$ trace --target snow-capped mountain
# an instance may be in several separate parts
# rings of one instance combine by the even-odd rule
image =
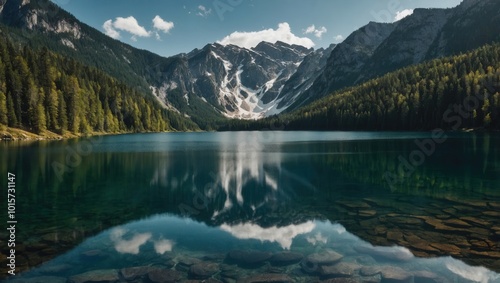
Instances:
[[[178,63],[162,70],[165,79],[162,85],[155,89],[155,94],[162,100],[177,106],[171,101],[180,101],[176,96],[183,95],[185,103],[189,104],[189,96],[196,95],[204,101],[211,104],[227,117],[246,119],[256,119],[280,112],[285,109],[277,109],[278,104],[289,97],[281,95],[285,84],[296,71],[305,57],[314,51],[297,45],[291,45],[281,42],[274,43],[262,42],[251,50],[232,45],[209,44],[202,49],[178,56]]]
[[[450,9],[416,9],[413,14],[395,23],[370,23],[354,32],[341,43],[325,49],[314,50],[281,42],[272,43],[264,42],[251,49],[230,45],[210,44],[186,54],[165,58],[144,50],[140,50],[111,38],[83,23],[48,0],[0,0],[0,22],[10,27],[9,32],[14,40],[37,47],[44,47],[102,70],[113,76],[157,97],[166,107],[190,118],[200,126],[207,120],[213,121],[222,117],[246,119],[257,119],[296,109],[344,87],[348,87],[406,66],[431,59],[455,54],[476,48],[488,43],[500,41],[500,0],[465,0],[457,7]]]

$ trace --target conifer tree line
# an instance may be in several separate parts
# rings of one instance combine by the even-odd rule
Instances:
[[[421,64],[408,67],[367,82],[352,88],[337,92],[304,108],[283,117],[290,121],[289,127],[306,129],[373,130],[428,130],[436,128],[451,129],[456,126],[463,128],[475,128],[500,129],[500,44],[485,46],[465,54],[434,60]],[[455,122],[459,118],[461,123]],[[475,105],[476,100],[479,104]]]
[[[353,87],[340,90],[295,111],[257,121],[247,121],[223,119],[203,125],[205,129],[226,130],[259,130],[272,129],[268,125],[280,125],[279,129],[290,130],[429,130],[440,127],[448,131],[458,124],[461,128],[482,128],[490,130],[500,130],[500,43],[486,46],[464,54],[434,60],[421,64],[407,67]],[[153,97],[129,86],[95,68],[85,66],[75,60],[51,52],[45,48],[35,51],[25,46],[16,45],[4,35],[0,34],[0,129],[5,126],[24,129],[31,132],[42,133],[47,130],[61,134],[69,133],[82,134],[89,133],[158,132],[172,130],[195,130],[200,129],[194,122],[175,113],[163,109]],[[470,97],[484,97],[476,107],[468,112],[462,104]],[[459,121],[452,115],[460,115]],[[445,113],[451,113],[446,120]]]
[[[295,111],[255,122],[233,121],[221,126],[219,130],[258,130],[274,125],[282,125],[285,130],[431,130],[437,128],[448,130],[455,130],[465,128],[482,128],[488,130],[500,130],[500,44],[485,46],[465,54],[433,60],[425,63],[404,68],[353,87],[340,90]],[[476,97],[479,104],[475,105]]]
[[[152,131],[157,132],[176,129],[181,130],[194,127],[190,124],[186,125],[184,120],[176,114],[164,110],[154,98],[147,96],[94,68],[87,67],[74,60],[54,54],[45,48],[35,51],[27,47],[21,47],[12,43],[6,36],[0,34],[0,125],[23,129],[35,133],[42,133],[47,130],[60,134],[71,133],[79,134],[96,133],[142,132]]]

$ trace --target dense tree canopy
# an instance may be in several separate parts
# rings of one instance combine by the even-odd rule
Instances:
[[[45,48],[38,51],[34,51],[27,47],[21,47],[14,45],[6,36],[1,36],[0,41],[0,124],[23,129],[37,133],[41,133],[48,130],[61,134],[68,132],[77,134],[94,133],[143,132],[149,131],[188,130],[197,129],[196,125],[179,115],[163,109],[153,97],[147,96],[102,72],[94,68],[84,66],[76,61],[50,52]]]
[[[293,112],[255,122],[233,121],[219,128],[222,130],[256,130],[269,129],[269,125],[282,125],[287,130],[430,130],[436,128],[455,130],[470,128],[500,129],[500,45],[488,45],[468,53],[446,58],[438,59],[405,68],[354,87],[341,90]]]

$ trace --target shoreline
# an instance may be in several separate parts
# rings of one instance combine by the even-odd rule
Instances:
[[[81,134],[67,133],[63,135],[48,131],[41,134],[32,133],[18,128],[7,127],[6,129],[0,130],[0,142],[18,142],[55,141],[68,140],[78,138],[101,136],[108,136],[132,134],[162,133],[197,132],[208,132],[206,131],[178,131],[156,132],[124,132],[114,133],[98,132],[87,134]],[[498,133],[500,130],[486,130],[483,128],[477,128],[475,129],[462,129],[454,131],[444,131],[451,133]],[[427,131],[418,130],[412,131],[413,130],[390,131],[351,131],[354,132],[391,132],[395,133],[399,132],[403,133],[404,132],[432,132],[431,130]],[[214,131],[217,132],[238,132],[236,131]],[[323,131],[319,131],[322,132],[335,132],[336,130]],[[282,130],[285,132],[293,132],[294,130]],[[304,131],[302,130],[295,130],[298,131]]]
[[[41,134],[37,134],[20,129],[7,127],[9,128],[0,131],[0,142],[26,142],[49,141],[57,141],[88,137],[103,136],[123,135],[130,134],[136,134],[136,132],[122,132],[116,133],[96,132],[88,134],[81,134],[67,133],[63,135],[58,134],[53,132],[47,131]],[[156,133],[169,133],[167,132],[137,132],[137,134]],[[175,131],[169,131],[173,133],[177,131]]]

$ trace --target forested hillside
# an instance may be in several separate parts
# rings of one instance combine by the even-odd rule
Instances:
[[[242,121],[234,121],[229,125],[219,128],[222,130],[270,128],[266,125],[286,125],[285,130],[430,130],[438,127],[448,130],[456,130],[466,128],[482,128],[494,130],[500,130],[500,44],[488,45],[468,53],[456,56],[433,60],[426,63],[408,67],[367,82],[358,86],[338,91],[305,107],[291,113],[248,124]]]
[[[13,44],[6,35],[0,32],[0,127],[8,126],[21,129],[40,134],[48,130],[60,134],[70,133],[78,134],[134,132],[181,130],[187,130],[198,129],[195,124],[179,115],[163,109],[153,97],[145,95],[120,82],[99,70],[82,65],[74,60],[52,53],[46,49],[34,51],[29,48]]]

